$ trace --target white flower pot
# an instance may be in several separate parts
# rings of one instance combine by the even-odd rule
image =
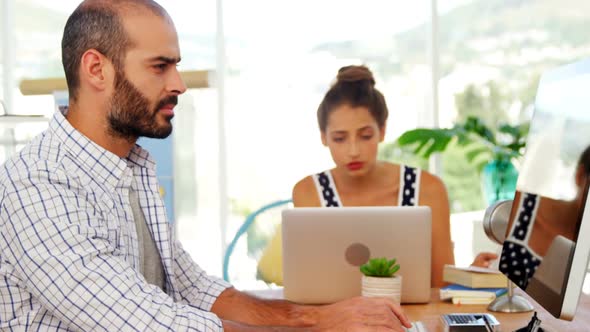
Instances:
[[[396,303],[400,303],[401,299],[402,281],[402,276],[388,277],[369,277],[362,275],[362,296],[371,297],[383,297],[393,299]]]

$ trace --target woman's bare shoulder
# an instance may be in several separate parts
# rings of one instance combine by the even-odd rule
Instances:
[[[436,175],[424,170],[422,170],[420,175],[421,179],[421,186],[424,185],[428,187],[432,187],[437,190],[444,190],[446,191],[444,183],[441,178]]]
[[[311,175],[304,178],[297,182],[293,188],[292,196],[294,205],[296,207],[307,207],[320,206],[319,198],[318,197],[317,192],[314,181]]]
[[[433,187],[437,190],[446,190],[443,182],[438,176],[420,168],[420,178],[421,186],[429,187]],[[389,162],[383,162],[382,164],[388,177],[393,176],[399,176],[400,172],[401,165]]]
[[[444,183],[440,177],[427,171],[421,171],[420,190],[420,199],[424,204],[431,205],[435,205],[448,206],[448,195],[446,187]]]

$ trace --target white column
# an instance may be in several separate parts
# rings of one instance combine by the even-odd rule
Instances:
[[[217,20],[216,29],[216,44],[217,54],[216,77],[216,83],[218,107],[218,143],[219,147],[218,160],[219,172],[218,170],[219,219],[222,253],[219,260],[223,261],[224,256],[227,244],[226,238],[229,209],[228,189],[227,178],[228,174],[227,167],[227,155],[225,123],[225,86],[226,64],[225,41],[223,14],[223,0],[216,0],[216,7]]]
[[[429,39],[430,43],[430,48],[429,46],[430,54],[431,76],[431,117],[429,125],[435,128],[439,128],[439,91],[438,86],[440,75],[439,61],[440,57],[439,40],[438,12],[437,5],[437,0],[431,0],[431,26]],[[441,157],[436,153],[430,160],[430,171],[439,176],[442,172]]]
[[[14,37],[15,33],[14,14],[14,0],[2,0],[2,17],[0,17],[2,33],[1,41],[2,57],[2,65],[3,97],[2,97],[8,113],[14,113],[13,102],[14,78],[13,73],[15,54],[15,44]]]

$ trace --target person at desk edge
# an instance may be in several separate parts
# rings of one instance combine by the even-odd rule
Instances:
[[[375,81],[369,69],[364,66],[346,66],[338,71],[337,80],[326,94],[318,109],[317,115],[322,143],[329,149],[336,168],[303,178],[293,187],[293,203],[297,207],[382,206],[407,206],[426,205],[432,208],[432,270],[431,283],[434,288],[443,285],[442,272],[444,264],[454,264],[454,259],[450,234],[450,217],[448,197],[444,184],[437,176],[416,168],[377,160],[378,144],[384,140],[388,110],[383,94],[374,87]]]
[[[167,12],[152,0],[88,0],[81,3],[66,22],[62,43],[62,57],[68,85],[70,107],[66,114],[56,112],[47,129],[0,168],[0,330],[103,331],[216,331],[317,330],[402,331],[401,325],[409,327],[410,323],[398,304],[384,299],[355,298],[325,306],[301,306],[286,301],[258,299],[235,289],[221,279],[207,275],[184,251],[171,230],[157,184],[154,161],[136,142],[139,136],[163,138],[171,134],[176,99],[187,89],[177,70],[180,54],[176,30]]]
[[[432,270],[431,283],[432,287],[440,287],[445,284],[441,278],[444,264],[455,264],[450,233],[450,212],[447,192],[441,179],[431,173],[412,167],[377,160],[378,144],[384,140],[388,110],[383,94],[374,87],[375,81],[371,71],[365,66],[346,66],[339,69],[336,81],[327,92],[318,108],[317,115],[322,143],[329,148],[336,168],[305,177],[294,186],[292,196],[295,207],[384,206],[409,206],[424,205],[432,208]],[[277,232],[263,252],[258,264],[258,275],[267,282],[282,284],[281,228]],[[481,252],[474,259],[472,266],[488,267],[493,259],[497,259],[497,254],[489,252]]]

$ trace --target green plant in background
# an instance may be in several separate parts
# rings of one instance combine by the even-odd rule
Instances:
[[[439,174],[447,187],[453,213],[483,209],[492,200],[512,195],[514,190],[512,186],[517,176],[516,170],[510,162],[520,158],[528,129],[528,122],[532,113],[539,75],[521,78],[521,82],[526,82],[525,86],[508,88],[504,82],[491,81],[478,85],[468,85],[462,92],[455,94],[456,118],[453,128],[441,129],[423,129],[411,130],[402,135],[402,139],[382,144],[379,150],[379,159],[429,170],[429,158],[433,153],[442,152],[441,161],[442,168]],[[514,120],[526,124],[515,126],[506,125]],[[507,158],[509,162],[498,162]],[[505,166],[509,171],[502,170]]]
[[[360,270],[365,276],[372,277],[394,277],[396,272],[400,269],[400,265],[396,263],[396,259],[387,260],[386,258],[372,258],[366,263],[360,266]]]
[[[502,123],[495,128],[487,126],[478,116],[469,115],[464,122],[458,123],[451,128],[419,128],[405,132],[397,139],[397,144],[402,147],[407,146],[412,148],[414,153],[428,159],[433,153],[444,152],[451,143],[455,144],[464,151],[466,160],[482,175],[482,182],[488,205],[502,199],[511,199],[514,193],[518,174],[512,162],[522,157],[527,135],[529,130],[529,123],[514,125]]]
[[[428,169],[428,165],[429,163],[428,159],[423,158],[414,154],[410,149],[400,147],[395,141],[392,141],[381,144],[379,147],[378,155],[378,159],[394,163],[402,164],[423,169]]]
[[[451,210],[454,214],[467,211],[474,211],[483,209],[485,206],[484,192],[482,191],[481,182],[482,177],[480,172],[468,162],[465,156],[466,153],[464,148],[451,144],[441,156],[441,162],[442,168],[440,176],[443,179],[448,192]]]
[[[412,147],[414,153],[423,158],[429,158],[433,153],[444,152],[450,143],[454,142],[465,149],[467,160],[480,172],[486,164],[492,161],[511,161],[522,156],[522,152],[525,145],[529,127],[528,123],[517,125],[502,124],[493,130],[489,127],[479,118],[475,116],[468,116],[465,122],[456,124],[451,128],[419,128],[405,132],[397,140],[397,145]]]

